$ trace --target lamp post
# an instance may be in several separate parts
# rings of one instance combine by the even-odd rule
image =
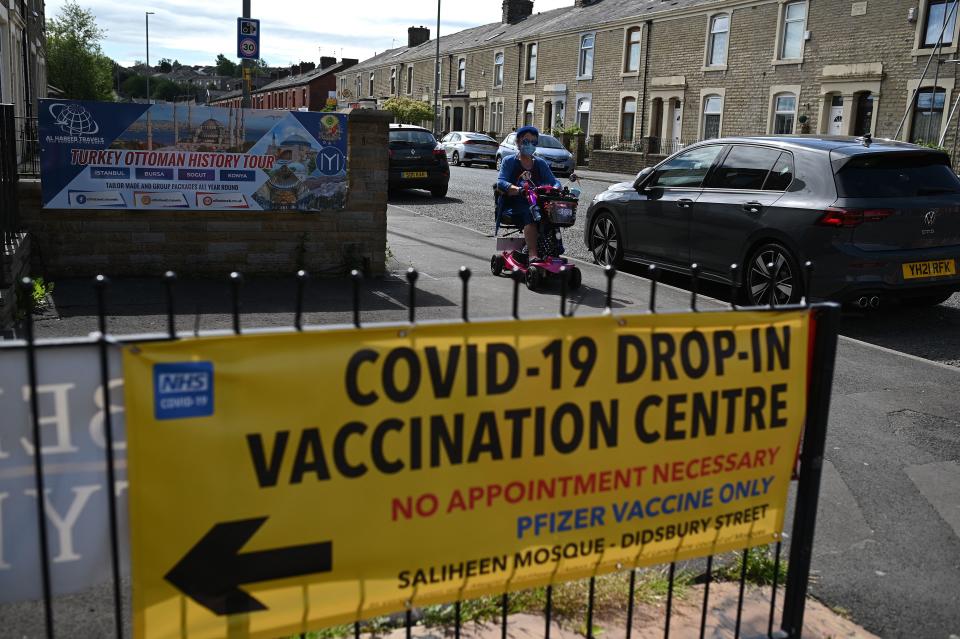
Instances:
[[[152,104],[150,93],[150,78],[151,72],[149,52],[149,15],[153,15],[154,12],[145,11],[146,33],[146,64],[147,68],[146,83],[146,95],[148,104]]]
[[[437,20],[436,43],[435,74],[435,101],[434,105],[435,113],[435,133],[439,134],[442,128],[440,105],[440,88],[441,78],[440,55],[440,27],[441,5],[441,0],[438,0]]]

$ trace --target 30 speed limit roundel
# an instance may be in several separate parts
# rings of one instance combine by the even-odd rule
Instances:
[[[240,48],[243,54],[250,56],[255,55],[257,50],[257,45],[255,41],[251,38],[247,38],[242,40],[240,44]]]

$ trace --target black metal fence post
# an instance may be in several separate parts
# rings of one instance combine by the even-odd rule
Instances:
[[[840,317],[840,307],[834,303],[813,308],[814,325],[813,362],[819,368],[812,377],[808,398],[807,419],[803,434],[799,476],[784,600],[784,610],[781,627],[791,639],[799,639],[802,635],[803,621],[812,555],[821,478]]]
[[[106,292],[108,281],[104,275],[98,275],[95,280],[97,296],[98,322],[98,349],[100,369],[100,379],[104,409],[104,429],[108,499],[108,513],[110,533],[111,564],[113,585],[115,629],[117,639],[123,639],[123,612],[121,588],[116,487],[113,422],[111,404],[106,307]]]
[[[37,510],[39,545],[46,634],[47,639],[54,639],[54,626],[48,538],[45,514],[46,493],[42,457],[42,441],[40,429],[37,364],[32,309],[28,307],[25,320],[25,332],[28,380],[30,388],[30,405],[34,453],[34,479],[37,496]],[[20,289],[28,300],[33,288],[33,281],[29,278],[23,278]]]

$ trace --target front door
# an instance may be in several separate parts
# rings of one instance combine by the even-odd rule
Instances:
[[[834,95],[832,98],[829,117],[828,121],[829,125],[828,133],[831,135],[845,135],[843,123],[843,97]]]
[[[690,218],[701,192],[703,182],[724,146],[718,144],[698,147],[683,153],[658,167],[644,185],[647,199],[633,202],[627,214],[627,241],[624,248],[625,255],[662,262],[685,268],[690,264]]]

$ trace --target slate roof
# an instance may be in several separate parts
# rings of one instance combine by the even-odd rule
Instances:
[[[285,77],[270,83],[256,90],[257,92],[274,90],[286,88],[294,86],[304,85],[317,78],[326,75],[339,72],[351,67],[352,66],[341,61],[324,68],[316,68],[310,71],[300,74]],[[346,62],[352,62],[351,59]]]
[[[536,13],[515,24],[493,23],[460,31],[440,38],[440,56],[482,47],[489,47],[536,39],[538,36],[569,31],[587,30],[602,27],[612,22],[632,20],[647,20],[654,16],[696,6],[718,3],[723,0],[597,0],[594,4],[579,8],[572,6]],[[357,64],[351,70],[359,71],[432,58],[436,52],[436,38],[415,47],[398,47],[384,52]]]

